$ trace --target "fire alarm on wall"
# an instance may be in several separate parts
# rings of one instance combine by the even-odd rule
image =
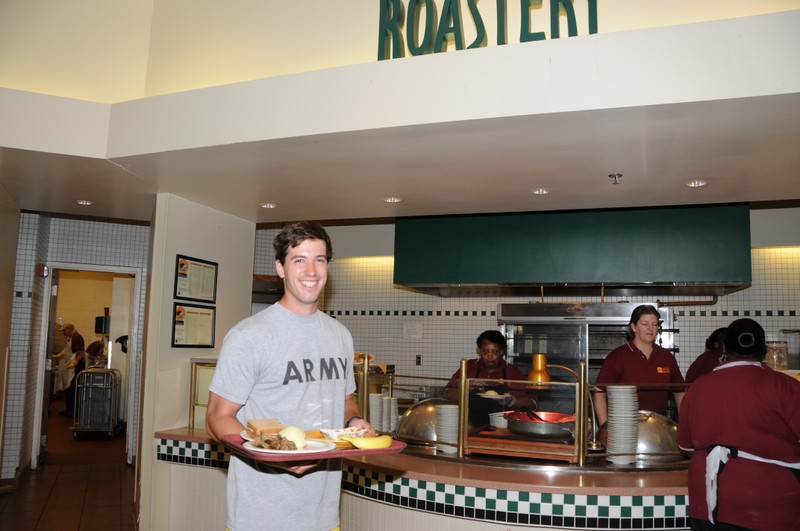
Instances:
[[[36,275],[43,278],[48,276],[49,274],[49,267],[42,263],[37,263],[36,266]]]

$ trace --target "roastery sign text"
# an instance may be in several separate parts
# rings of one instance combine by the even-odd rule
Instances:
[[[561,23],[565,21],[568,37],[578,36],[578,26],[573,0],[494,0],[439,0],[438,6],[436,0],[380,0],[378,60],[406,57],[406,49],[411,56],[445,52],[451,44],[455,50],[485,47],[489,39],[485,19],[489,9],[495,11],[496,26],[493,30],[497,45],[505,45],[508,41],[509,4],[519,11],[519,42],[546,40],[548,36],[545,31],[532,31],[534,17],[549,16],[549,39],[561,38]],[[588,34],[597,34],[597,0],[586,0],[588,17]],[[465,43],[465,28],[475,35],[471,42]],[[462,14],[462,3],[467,12]],[[549,2],[549,11],[543,7]]]

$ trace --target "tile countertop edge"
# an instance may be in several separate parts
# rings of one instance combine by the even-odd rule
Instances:
[[[205,430],[196,428],[192,429],[187,427],[179,428],[157,431],[154,435],[154,439],[162,439],[211,444],[221,444],[210,436]]]
[[[443,482],[470,487],[480,487],[504,490],[529,491],[552,493],[655,496],[688,495],[688,475],[686,469],[672,470],[645,470],[627,471],[579,469],[565,465],[556,467],[544,466],[539,470],[534,467],[519,469],[505,467],[501,468],[477,464],[435,460],[431,458],[411,455],[406,452],[399,454],[344,459],[351,464],[392,475],[439,483]]]

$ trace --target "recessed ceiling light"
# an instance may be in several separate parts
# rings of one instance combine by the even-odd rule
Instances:
[[[90,206],[94,204],[94,202],[90,200],[84,199],[79,199],[74,201],[81,206]]]
[[[402,201],[402,199],[398,197],[394,196],[390,196],[382,198],[383,201],[387,203],[398,203]]]
[[[692,188],[696,188],[705,186],[709,183],[708,182],[707,180],[695,179],[696,180],[691,180],[686,183],[686,186]]]
[[[260,207],[266,209],[273,209],[277,207],[277,204],[269,202],[265,202],[260,204]]]
[[[535,195],[544,195],[549,194],[551,190],[548,188],[534,188],[530,191]]]

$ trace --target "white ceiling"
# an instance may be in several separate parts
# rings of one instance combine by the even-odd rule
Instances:
[[[174,151],[104,160],[4,148],[0,148],[0,183],[23,210],[150,221],[157,192],[167,192],[256,222],[277,222],[301,219],[346,220],[421,215],[611,208],[668,205],[800,200],[800,94],[492,119],[311,136]],[[684,184],[691,179],[708,179],[707,187],[691,189]],[[79,207],[74,201],[82,197],[96,201],[93,207]],[[535,187],[551,188],[551,194],[537,197],[530,192]],[[386,204],[380,199],[389,195],[403,198],[400,204]],[[257,206],[267,200],[279,206],[269,211]],[[618,172],[623,175],[616,186],[607,175]]]

